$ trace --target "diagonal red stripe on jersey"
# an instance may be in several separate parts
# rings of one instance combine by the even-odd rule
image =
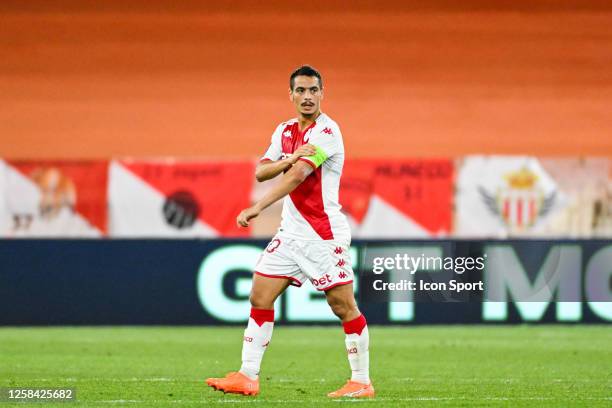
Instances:
[[[290,198],[297,209],[300,213],[322,239],[327,240],[331,240],[334,238],[328,216],[324,209],[322,190],[322,169],[320,166],[300,184],[294,191],[290,193]]]
[[[298,211],[312,227],[321,238],[327,240],[333,239],[333,234],[328,216],[324,209],[322,189],[322,170],[320,166],[298,186],[294,191],[289,194],[291,200]],[[291,154],[301,146],[309,141],[304,140],[306,133],[315,126],[316,121],[301,132],[299,130],[299,126],[297,122],[287,125],[283,132],[291,132],[291,137],[286,137],[282,136],[282,151],[286,154]],[[313,164],[307,161],[312,166]]]

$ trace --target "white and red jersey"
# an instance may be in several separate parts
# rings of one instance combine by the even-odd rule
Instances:
[[[310,165],[315,169],[299,186],[284,199],[281,224],[278,235],[304,240],[336,240],[350,243],[350,227],[339,203],[339,189],[344,160],[344,147],[341,133],[338,124],[322,112],[313,124],[300,133],[298,120],[294,119],[281,123],[273,133],[270,146],[260,161],[275,161],[289,156],[302,145],[309,143],[316,147],[317,155],[299,158]]]

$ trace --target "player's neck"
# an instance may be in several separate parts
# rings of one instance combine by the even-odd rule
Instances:
[[[299,114],[298,119],[299,130],[302,132],[307,128],[313,123],[314,123],[321,113],[322,112],[318,111],[310,115],[307,115]]]

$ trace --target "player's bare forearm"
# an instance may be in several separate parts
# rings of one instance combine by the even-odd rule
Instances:
[[[261,212],[277,201],[281,199],[293,191],[298,186],[313,172],[313,167],[303,161],[298,161],[288,172],[284,174],[279,184],[273,187],[264,197],[251,207],[244,210],[237,216],[237,225],[247,227],[250,219],[257,217]]]
[[[301,146],[288,158],[276,161],[270,161],[259,163],[256,169],[255,175],[258,182],[262,182],[273,178],[289,169],[298,161],[300,157],[316,155],[316,147],[310,144],[306,144]]]
[[[253,207],[260,212],[293,191],[298,185],[302,183],[305,179],[312,171],[312,167],[304,162],[299,162],[294,166],[283,176],[279,184],[274,187],[259,201]]]
[[[291,167],[294,163],[289,159],[283,159],[276,161],[269,161],[263,162],[258,164],[256,168],[255,175],[257,181],[261,182],[275,178],[275,177]]]

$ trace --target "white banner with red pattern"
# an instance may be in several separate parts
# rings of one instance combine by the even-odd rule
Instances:
[[[358,159],[346,161],[341,182],[340,195],[340,202],[348,215],[354,238],[408,238],[412,237],[447,236],[451,233],[454,168],[453,160],[447,159]]]
[[[516,236],[531,236],[543,233],[551,219],[566,205],[566,198],[555,181],[543,168],[537,158],[526,156],[467,156],[460,167],[456,187],[456,216],[455,235],[470,237],[495,237],[502,238]]]
[[[18,161],[4,161],[0,167],[0,188],[3,194],[0,206],[0,237],[99,237],[106,234],[107,220],[107,161],[60,161],[20,160]]]
[[[346,161],[341,182],[340,201],[351,225],[354,238],[413,238],[450,236],[472,238],[537,237],[612,237],[612,167],[609,158],[539,158],[524,156],[474,156],[457,159],[355,159]],[[271,206],[246,229],[238,228],[235,223],[236,215],[268,191],[280,178],[264,183],[256,183],[253,176],[255,163],[251,161],[118,160],[112,162],[92,160],[70,161],[28,160],[0,160],[0,237],[223,237],[268,237],[274,234],[280,222],[281,204]]]
[[[165,161],[152,161],[118,160],[111,163],[110,170],[109,202],[110,208],[110,234],[115,237],[166,237],[181,238],[204,237],[243,237],[251,235],[248,228],[238,228],[236,224],[236,215],[251,204],[251,192],[253,185],[255,164],[251,161],[222,162],[212,161],[204,161],[194,162],[169,160]]]

